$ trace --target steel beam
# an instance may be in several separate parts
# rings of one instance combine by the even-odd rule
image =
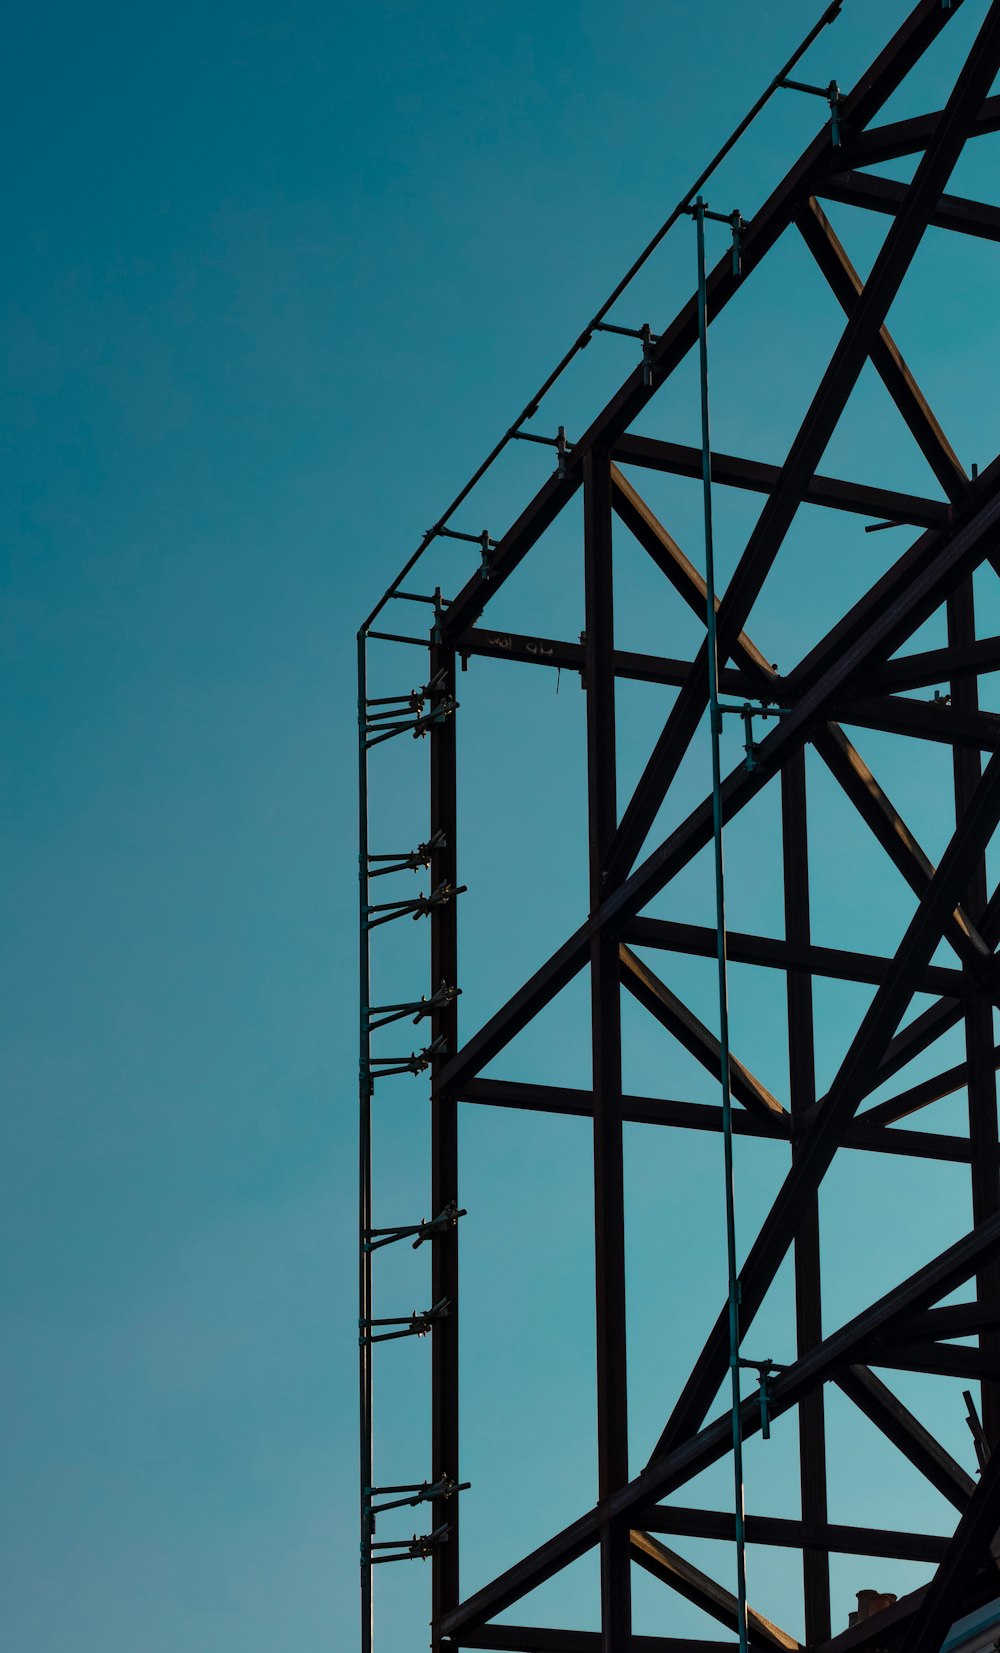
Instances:
[[[824,1556],[833,1553],[936,1562],[942,1558],[949,1544],[948,1536],[917,1533],[747,1514],[745,1518],[747,1544],[791,1549]],[[730,1542],[735,1541],[735,1517],[731,1511],[713,1511],[673,1505],[659,1505],[642,1515],[643,1527],[649,1531],[696,1538]]]
[[[962,499],[968,485],[965,470],[918,385],[887,326],[883,323],[872,342],[871,361],[929,466],[950,501]],[[797,226],[818,267],[845,314],[850,315],[863,290],[864,283],[816,198],[812,198],[796,218]]]
[[[807,1138],[752,1247],[741,1275],[741,1303],[744,1327],[750,1326],[795,1234],[796,1227],[828,1169],[846,1127],[875,1078],[878,1063],[911,998],[913,968],[926,966],[946,929],[958,899],[1000,819],[1000,757],[992,758],[967,810],[942,859],[896,953],[892,970],[878,989]],[[705,1416],[706,1398],[716,1393],[725,1372],[727,1324],[725,1315],[721,1315],[655,1448],[655,1458],[695,1431]]]
[[[971,1155],[973,1221],[980,1222],[1000,1210],[1000,1178],[997,1173],[998,1132],[993,1003],[983,995],[969,999],[964,1013],[969,1129]],[[973,647],[976,639],[975,604],[971,574],[949,596],[946,607],[949,645],[958,650]],[[953,760],[956,820],[967,810],[980,779],[981,765],[978,751],[956,750]],[[988,1442],[1000,1444],[1000,1389],[996,1370],[985,1378],[982,1387],[982,1422]],[[950,685],[953,704],[961,714],[978,714],[978,684],[974,677],[955,678]],[[965,900],[971,911],[984,911],[987,903],[987,873],[984,853],[973,867]],[[983,1306],[997,1301],[1000,1296],[1000,1271],[995,1266],[983,1270],[977,1280],[977,1295]],[[995,1330],[982,1339],[983,1351],[1000,1367],[1000,1337]]]
[[[718,1622],[735,1631],[738,1624],[737,1598],[713,1579],[648,1533],[634,1530],[630,1534],[632,1555],[639,1566]],[[785,1653],[797,1653],[799,1642],[752,1608],[747,1608],[747,1622],[750,1648],[755,1649],[781,1649]]]
[[[925,527],[945,527],[951,518],[948,503],[883,488],[815,474],[803,491],[803,503],[879,519]],[[615,444],[615,460],[620,463],[694,479],[701,478],[701,449],[628,433]],[[763,494],[772,492],[782,473],[778,466],[715,452],[711,456],[712,482],[746,491]]]
[[[906,195],[906,186],[893,180],[856,171],[848,171],[826,179],[820,193],[823,198],[893,216],[899,209]],[[1000,240],[1000,209],[982,202],[945,194],[940,199],[930,218],[932,226],[995,242]]]
[[[451,642],[476,621],[487,603],[582,485],[582,460],[592,447],[611,447],[626,431],[653,396],[697,342],[697,310],[693,296],[661,335],[651,353],[649,376],[638,366],[572,447],[564,474],[552,475],[503,537],[491,558],[489,573],[477,573],[457,595],[444,620],[444,636]],[[710,315],[717,315],[788,228],[800,206],[830,172],[839,168],[824,127],[750,222],[743,233],[741,273],[735,273],[729,253],[721,259],[707,280]],[[845,137],[864,130],[952,18],[937,0],[920,0],[842,103],[841,124]]]
[[[610,1519],[637,1524],[662,1499],[723,1458],[731,1447],[731,1420],[728,1411],[645,1470],[610,1499],[607,1506],[589,1511],[469,1598],[444,1622],[444,1634],[455,1635],[484,1623],[513,1604],[595,1545],[603,1525]],[[817,1384],[834,1379],[841,1383],[853,1351],[865,1341],[925,1309],[964,1284],[985,1257],[1000,1252],[1000,1221],[1000,1217],[969,1234],[838,1330],[772,1381],[771,1412],[775,1418],[797,1405]],[[748,1437],[761,1429],[759,1404],[754,1396],[742,1408],[743,1434]],[[959,1495],[958,1487],[952,1486],[953,1502]]]
[[[597,1365],[598,1484],[599,1497],[605,1501],[628,1480],[627,1388],[620,991],[618,949],[613,937],[597,930],[590,945],[592,1027]],[[603,861],[616,824],[616,758],[611,477],[609,456],[601,449],[591,449],[584,463],[584,510],[588,780],[591,907],[597,910],[603,896]],[[630,1568],[627,1535],[621,1527],[608,1522],[601,1532],[601,1582],[603,1653],[628,1653],[631,1636]]]
[[[991,10],[977,38],[868,279],[850,313],[846,327],[755,528],[734,573],[718,612],[719,655],[727,657],[762,587],[872,348],[923,236],[930,215],[961,153],[970,126],[990,88],[1000,62],[1000,21]],[[621,882],[632,866],[705,710],[707,695],[707,657],[703,647],[687,682],[682,688],[621,821],[608,856],[607,871],[611,885]]]
[[[432,1483],[460,1482],[459,1441],[459,1285],[458,1224],[437,1233],[431,1246],[431,1302],[448,1301],[448,1314],[434,1320],[431,1330],[432,1403]],[[456,1099],[441,1080],[448,1053],[458,1047],[457,999],[453,998],[433,1012],[432,1037],[444,1041],[431,1069],[431,1210],[436,1213],[459,1205],[458,1114]],[[457,834],[458,830],[455,715],[430,725],[430,840],[435,844],[429,870],[432,889],[447,883],[457,889]],[[447,1527],[447,1542],[436,1545],[431,1555],[433,1626],[437,1627],[460,1598],[459,1569],[459,1497],[453,1496],[432,1504],[434,1529]],[[431,983],[458,986],[458,904],[454,899],[431,909]],[[440,673],[443,694],[455,698],[455,655],[440,644],[431,649],[431,677]],[[432,1653],[441,1653],[440,1632],[433,1629]]]

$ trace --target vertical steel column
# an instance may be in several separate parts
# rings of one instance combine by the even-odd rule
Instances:
[[[600,932],[591,943],[592,1046],[593,1060],[598,1459],[599,1497],[605,1499],[628,1480],[627,1388],[619,943],[614,936]],[[617,822],[611,482],[608,452],[589,452],[584,463],[584,501],[588,787],[591,909],[598,907],[602,897],[602,868]],[[604,1653],[629,1653],[631,1642],[630,1556],[628,1527],[608,1525],[601,1535],[602,1632]]]
[[[964,1019],[968,1073],[969,1130],[972,1147],[972,1186],[973,1220],[977,1225],[1000,1210],[1000,1184],[997,1173],[998,1153],[997,1098],[993,1051],[993,1011],[989,997],[982,995],[968,1000]],[[971,573],[947,599],[947,628],[949,648],[963,648],[975,641],[975,616],[973,584]],[[966,747],[954,747],[954,767],[956,818],[960,819],[982,774],[980,752]],[[989,1441],[995,1445],[1000,1441],[1000,1384],[983,1381],[982,1388],[983,1427]],[[987,903],[987,879],[984,855],[979,859],[966,896],[967,911],[977,920],[984,911]],[[979,710],[978,680],[973,676],[951,681],[952,705],[961,713]],[[977,1296],[981,1302],[995,1303],[1000,1297],[1000,1263],[992,1262],[977,1274]],[[1000,1353],[1000,1334],[995,1330],[980,1336],[981,1345],[995,1354]]]
[[[789,758],[781,773],[781,786],[785,931],[788,943],[800,953],[811,945],[807,803],[805,750],[801,749]],[[790,970],[787,975],[787,999],[790,1099],[793,1126],[816,1102],[812,977],[806,970]],[[818,1200],[815,1196],[807,1206],[794,1243],[794,1264],[797,1356],[801,1356],[822,1339],[821,1265]],[[824,1392],[821,1385],[801,1401],[798,1412],[802,1520],[808,1525],[825,1525],[828,1518]],[[824,1551],[803,1550],[803,1576],[806,1642],[824,1642],[832,1636],[829,1555]],[[793,1133],[792,1160],[798,1151]]]
[[[373,1400],[371,1345],[367,1330],[371,1317],[372,1258],[367,1244],[372,1221],[371,1110],[372,1088],[368,1026],[370,999],[370,942],[368,926],[369,879],[368,802],[366,725],[367,669],[365,632],[360,632],[357,641],[359,775],[358,780],[359,824],[359,1177],[359,1403],[360,1439],[359,1464],[360,1481],[361,1653],[371,1653],[373,1634],[372,1573],[370,1545],[371,1537],[365,1512],[371,1497],[372,1480]]]
[[[735,1193],[728,1001],[728,980],[720,752],[719,667],[716,612],[708,348],[708,313],[705,233],[706,204],[699,195],[694,211],[697,235],[700,398],[705,557],[707,650],[713,814],[713,839],[716,900],[721,1101],[723,1126],[728,1294],[728,1315],[737,1578],[737,1625],[740,1653],[747,1653],[748,1639],[744,1487],[741,1426],[739,1285],[735,1221]]]
[[[438,1232],[432,1242],[432,1302],[448,1299],[448,1314],[434,1322],[432,1333],[432,1481],[459,1480],[459,1296],[458,1227],[456,1223]],[[455,1097],[439,1089],[439,1073],[458,1043],[457,1007],[454,1001],[435,1010],[432,1022],[432,1038],[443,1036],[447,1044],[433,1061],[431,1075],[431,1208],[433,1216],[458,1203],[458,1107]],[[430,840],[439,832],[443,839],[431,854],[430,889],[445,883],[457,888],[456,718],[453,714],[430,724]],[[459,1602],[459,1498],[434,1502],[432,1529],[448,1523],[447,1539],[434,1549],[432,1560],[432,1649],[440,1648],[440,1618]],[[443,983],[457,988],[457,901],[455,897],[431,908],[431,993]],[[455,653],[441,645],[434,633],[430,653],[430,681],[440,678],[440,696],[455,697]]]

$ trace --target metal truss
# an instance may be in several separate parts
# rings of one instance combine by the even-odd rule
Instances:
[[[754,216],[725,213],[733,244],[663,332],[604,322],[638,263],[575,345],[603,326],[636,340],[636,367],[578,439],[524,430],[567,357],[459,497],[457,506],[510,439],[549,441],[557,466],[502,538],[448,528],[454,506],[430,532],[359,633],[362,864],[361,1315],[363,1648],[371,1648],[371,1568],[380,1561],[429,1557],[433,1575],[432,1648],[510,1649],[512,1653],[658,1653],[799,1645],[765,1615],[679,1557],[665,1540],[686,1535],[800,1551],[808,1648],[937,1653],[955,1620],[1000,1593],[996,1570],[1000,1521],[1000,1429],[1000,1186],[993,1007],[1000,1002],[1000,891],[987,887],[986,852],[1000,820],[1000,718],[980,709],[978,675],[1000,669],[1000,638],[977,635],[972,575],[985,564],[1000,574],[1000,458],[968,477],[889,332],[886,320],[928,226],[1000,242],[1000,208],[946,193],[965,144],[1000,128],[1000,0],[994,0],[940,110],[879,125],[882,108],[961,8],[962,0],[920,0],[851,92],[790,81],[790,68],[840,8],[832,5],[735,134],[783,86],[826,97],[830,118]],[[596,1505],[469,1598],[460,1589],[458,1109],[469,1104],[582,1116],[593,1120],[599,1495]],[[586,691],[590,904],[577,929],[471,1038],[458,1035],[457,665],[482,657],[580,673]],[[627,1455],[623,1123],[767,1138],[790,1149],[790,1168],[735,1281],[738,1333],[725,1304],[640,1474],[630,1478]],[[634,432],[645,407],[706,335],[783,235],[800,235],[845,314],[844,330],[781,466],[711,451],[689,448]],[[967,1164],[972,1200],[966,1236],[833,1333],[822,1335],[818,1192],[837,1155],[858,1151]],[[744,627],[804,503],[912,529],[907,549],[789,672],[778,673]],[[913,892],[913,914],[890,957],[815,945],[812,939],[805,750],[812,747]],[[768,786],[780,794],[785,935],[779,939],[649,917],[648,906]],[[835,1384],[958,1512],[955,1532],[936,1535],[831,1524],[828,1516],[826,1387]],[[791,1095],[786,1109],[639,957],[634,948],[720,959],[785,976]],[[491,631],[478,623],[505,581],[582,489],[586,631],[580,642]],[[431,1217],[372,1228],[371,1097],[380,1079],[426,1071],[431,1081]],[[431,1460],[422,1484],[372,1487],[372,1353],[379,1339],[426,1335],[432,1368]],[[714,487],[758,492],[763,507],[720,600],[625,475],[625,468],[704,478],[707,507]],[[942,490],[926,499],[820,473],[822,459],[866,364],[872,364]],[[843,724],[950,747],[954,773],[955,831],[934,866],[844,731]],[[789,1411],[797,1415],[801,1476],[797,1508],[782,1518],[707,1510],[672,1502],[697,1475]],[[617,518],[707,630],[693,661],[624,652],[615,647],[612,533]],[[490,1061],[582,971],[590,978],[593,1087],[573,1089],[481,1077]],[[431,830],[415,851],[369,853],[368,751],[410,734],[427,742]],[[622,1094],[622,988],[723,1083],[720,1107]],[[979,1410],[969,1401],[981,1474],[969,1477],[872,1368],[946,1374],[982,1386]],[[837,1552],[920,1560],[934,1571],[926,1587],[836,1637],[831,1621],[829,1556]],[[709,707],[744,718],[746,759],[638,860]],[[781,1369],[757,1362],[755,1392],[712,1422],[705,1415],[732,1372],[747,1367],[740,1346],[789,1252],[794,1258],[796,1358]],[[367,697],[368,639],[414,640],[374,628],[388,600],[432,605],[424,687],[387,700]],[[553,1629],[496,1622],[535,1588],[595,1547],[601,1559],[601,1630]],[[619,802],[614,693],[623,678],[668,685],[677,696],[633,793]],[[812,983],[820,977],[871,984],[875,992],[826,1095],[816,1096]],[[431,948],[428,995],[380,1007],[370,1005],[370,947],[402,919],[426,920]],[[723,1643],[632,1635],[630,1580],[637,1565],[727,1628]],[[431,1249],[429,1308],[396,1317],[372,1318],[372,1254],[400,1240]],[[402,591],[401,581],[435,538],[461,538],[479,547],[480,565],[451,601]],[[822,209],[831,200],[887,216],[888,231],[868,278],[862,281]],[[964,1030],[965,1060],[866,1109],[865,1100],[954,1029]],[[950,1136],[898,1126],[934,1100],[960,1090],[968,1093],[968,1133]],[[424,1536],[375,1538],[382,1511],[427,1505]],[[374,900],[373,879],[423,869],[426,893]],[[899,653],[927,619],[945,616],[947,648]],[[377,1033],[416,1023],[420,1049],[382,1055]],[[866,168],[918,156],[912,183],[893,183]],[[693,210],[708,169],[654,240]],[[930,1007],[906,1021],[915,994],[932,995]],[[944,940],[956,962],[936,962]]]

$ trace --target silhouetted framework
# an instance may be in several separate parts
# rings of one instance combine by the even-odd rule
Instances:
[[[699,341],[694,298],[658,336],[641,331],[642,359],[579,440],[555,439],[558,467],[498,542],[477,535],[483,564],[450,602],[435,596],[424,696],[390,705],[367,700],[363,659],[373,623],[362,628],[362,1561],[365,1638],[369,1637],[371,1562],[426,1553],[433,1571],[432,1646],[532,1653],[709,1653],[734,1646],[736,1599],[670,1549],[671,1537],[735,1538],[735,1515],[662,1502],[733,1450],[731,1418],[705,1419],[728,1374],[730,1354],[724,1307],[639,1476],[628,1477],[622,1123],[721,1132],[719,1107],[622,1094],[622,987],[718,1077],[719,1043],[633,949],[715,958],[717,929],[645,916],[648,905],[713,839],[710,797],[636,862],[708,707],[708,652],[686,661],[615,649],[611,527],[616,517],[703,622],[706,584],[621,468],[701,476],[703,452],[634,433],[632,426]],[[965,143],[1000,129],[1000,0],[993,1],[942,110],[892,124],[877,124],[882,107],[961,7],[921,0],[849,94],[830,87],[831,118],[753,218],[733,223],[736,245],[707,276],[709,318],[737,298],[782,235],[799,233],[845,314],[845,327],[782,466],[714,452],[713,485],[759,492],[764,505],[716,612],[722,690],[750,708],[781,711],[720,789],[726,823],[768,786],[780,791],[785,939],[729,932],[728,958],[786,978],[791,1093],[787,1110],[733,1057],[734,1131],[791,1145],[790,1168],[739,1274],[744,1336],[790,1249],[794,1253],[797,1359],[766,1377],[770,1417],[797,1412],[802,1476],[798,1512],[786,1518],[747,1516],[747,1541],[801,1551],[807,1646],[937,1653],[953,1620],[1000,1590],[994,1556],[1000,1517],[1000,1319],[1000,1196],[993,1005],[1000,1003],[1000,891],[987,887],[986,850],[1000,820],[1000,718],[979,709],[978,674],[1000,670],[1000,637],[977,637],[972,574],[986,562],[1000,574],[1000,458],[969,478],[887,330],[886,319],[928,225],[1000,242],[1000,209],[945,193]],[[461,1234],[456,1121],[465,1103],[593,1119],[599,1502],[472,1597],[462,1598],[459,1567],[458,1251]],[[456,997],[461,865],[456,836],[456,664],[482,657],[580,673],[587,693],[590,907],[575,931],[472,1038],[459,1039]],[[968,1234],[832,1334],[822,1336],[818,1191],[837,1153],[860,1151],[959,1162],[971,1171]],[[779,675],[743,627],[803,503],[912,527],[909,547],[792,670]],[[812,746],[915,895],[914,913],[891,958],[812,943],[805,749]],[[824,1387],[834,1383],[956,1508],[955,1533],[935,1535],[830,1524],[827,1510]],[[397,728],[428,734],[431,814],[428,842],[397,864],[427,866],[430,892],[416,902],[381,902],[369,880],[382,866],[368,853],[364,750]],[[411,1066],[431,1075],[433,1216],[404,1231],[372,1230],[369,1113],[375,1078]],[[428,1332],[433,1372],[432,1464],[422,1487],[371,1489],[371,1348],[378,1336]],[[493,632],[479,623],[493,596],[581,489],[586,626],[583,642]],[[871,362],[942,489],[938,500],[820,474],[823,457],[864,366]],[[954,755],[955,830],[937,866],[932,865],[844,731],[843,724],[946,744]],[[429,921],[432,998],[387,1013],[415,1012],[429,1030],[422,1054],[398,1063],[372,1056],[367,954],[372,933],[399,910]],[[483,1069],[577,974],[589,971],[594,1082],[590,1091],[482,1078]],[[980,1478],[971,1479],[872,1369],[957,1375],[981,1386]],[[836,1552],[919,1560],[935,1570],[927,1587],[835,1638],[830,1609],[829,1555]],[[495,1623],[535,1588],[595,1546],[601,1555],[601,1631]],[[432,1246],[432,1307],[387,1333],[370,1317],[372,1251],[404,1234]],[[632,796],[617,796],[614,699],[619,678],[664,684],[679,692]],[[875,992],[826,1096],[815,1095],[812,982],[821,977],[872,984]],[[718,1643],[631,1635],[631,1568],[638,1565],[727,1627]],[[860,278],[822,210],[827,199],[889,215],[888,234],[866,281]],[[864,1100],[957,1026],[964,1027],[965,1061],[872,1107]],[[429,1512],[421,1547],[374,1539],[370,1515],[393,1498]],[[898,1122],[959,1089],[968,1091],[969,1132],[958,1137],[899,1127]],[[748,1615],[751,1648],[796,1647],[756,1603]],[[943,610],[948,648],[899,655],[918,628]],[[863,169],[905,156],[920,156],[911,184],[894,184]],[[741,1407],[744,1439],[763,1427],[756,1392]],[[933,1004],[900,1030],[915,993],[932,994]],[[932,962],[943,939],[955,950],[953,967]],[[950,698],[914,698],[934,685]],[[942,1304],[964,1285],[967,1302]]]

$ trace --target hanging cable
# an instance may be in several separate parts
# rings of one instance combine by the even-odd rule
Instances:
[[[720,1067],[725,1176],[725,1194],[735,1519],[737,1558],[737,1610],[740,1653],[748,1653],[745,1517],[741,1421],[739,1295],[735,1222],[735,1198],[728,1006],[728,986],[720,744],[722,717],[719,707],[719,673],[714,566],[708,356],[707,279],[705,245],[706,205],[699,195],[693,213],[697,227],[699,352],[709,692],[718,973]]]

